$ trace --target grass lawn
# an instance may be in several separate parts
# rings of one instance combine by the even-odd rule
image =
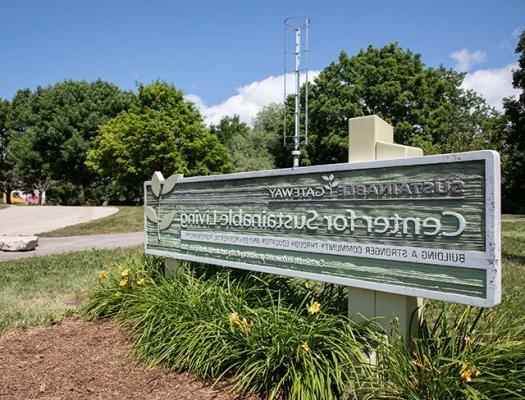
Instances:
[[[502,257],[515,261],[525,266],[525,215],[503,215],[502,220]]]
[[[72,313],[85,301],[90,290],[96,288],[98,273],[105,265],[122,259],[133,253],[139,253],[143,250],[138,247],[133,249],[96,250],[41,257],[37,257],[5,262],[0,262],[0,332],[8,330],[23,328],[34,325],[53,323]]]
[[[122,233],[142,231],[144,226],[143,206],[118,206],[119,211],[113,215],[85,223],[69,226],[52,231],[39,234],[38,236],[47,237],[55,237],[76,236],[115,233]]]
[[[502,303],[498,305],[499,309],[512,309],[516,315],[522,314],[525,309],[525,296],[522,295],[525,288],[525,215],[503,215],[502,220],[502,245],[503,271],[502,278],[503,282],[502,299]]]

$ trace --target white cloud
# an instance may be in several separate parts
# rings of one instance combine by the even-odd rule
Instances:
[[[223,117],[238,114],[243,122],[251,125],[253,120],[262,108],[273,103],[283,103],[283,75],[271,76],[260,81],[255,81],[236,89],[237,94],[216,105],[209,106],[197,95],[193,94],[185,95],[186,99],[193,102],[202,113],[207,124],[218,124]],[[467,73],[462,85],[464,89],[474,90],[483,96],[489,104],[502,111],[502,98],[520,94],[519,91],[512,87],[512,69],[516,67],[513,63],[500,68],[490,69],[482,69]],[[287,74],[287,86],[288,94],[293,88],[294,74]],[[320,71],[310,71],[309,76],[309,81],[313,81],[318,75]],[[479,59],[479,56],[473,58]]]
[[[255,81],[246,85],[236,89],[237,94],[227,99],[223,102],[217,105],[207,106],[201,98],[193,93],[185,96],[186,99],[193,102],[199,109],[203,115],[207,124],[217,124],[225,116],[231,116],[238,114],[241,121],[250,124],[260,110],[267,105],[274,103],[282,103],[283,99],[283,75],[278,76],[271,76],[260,81]],[[294,82],[294,74],[286,74],[287,93],[290,93]],[[318,75],[320,71],[309,71],[309,81],[313,81]],[[303,83],[305,78],[303,74],[301,80]]]
[[[510,64],[500,68],[478,70],[467,74],[462,85],[466,89],[471,89],[482,95],[488,101],[486,102],[502,112],[503,107],[502,104],[502,98],[515,95],[519,95],[519,90],[513,88],[512,83],[512,70],[518,67],[514,64]]]
[[[199,96],[193,94],[189,94],[184,96],[185,99],[195,104],[196,107],[202,112],[206,107],[205,103],[204,102]]]
[[[450,57],[456,61],[455,70],[461,72],[466,72],[470,70],[473,66],[477,64],[482,63],[486,60],[486,52],[482,51],[471,51],[465,48],[454,52],[450,54]]]

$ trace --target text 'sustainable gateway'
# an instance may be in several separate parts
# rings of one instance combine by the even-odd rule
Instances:
[[[411,296],[430,298],[488,307],[500,303],[501,291],[500,235],[500,175],[498,154],[490,151],[475,152],[348,164],[340,164],[212,176],[172,179],[168,190],[153,189],[152,182],[145,182],[145,247],[147,253],[174,258],[329,282]]]

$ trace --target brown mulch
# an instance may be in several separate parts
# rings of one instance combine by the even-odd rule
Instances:
[[[55,326],[35,328],[25,332],[14,332],[0,336],[0,400],[37,399],[55,400],[62,399],[147,399],[228,400],[234,397],[215,389],[186,373],[169,373],[163,368],[148,368],[138,363],[128,355],[129,345],[126,341],[124,332],[112,321],[90,322],[69,319]]]

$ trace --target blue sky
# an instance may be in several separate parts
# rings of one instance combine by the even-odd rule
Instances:
[[[95,79],[99,77],[127,89],[134,89],[136,81],[147,82],[160,78],[176,85],[192,98],[212,122],[225,113],[239,112],[246,121],[263,105],[282,97],[283,46],[283,18],[292,15],[310,16],[310,67],[312,71],[320,70],[336,58],[341,49],[352,55],[369,45],[381,46],[396,40],[403,47],[422,54],[423,60],[429,66],[443,65],[468,72],[466,87],[477,90],[486,96],[491,104],[497,105],[499,97],[513,93],[509,83],[512,64],[517,60],[514,51],[518,33],[525,28],[525,0],[485,1],[384,1],[368,2],[346,1],[171,1],[30,1],[5,1],[1,6],[2,38],[0,45],[0,97],[10,99],[19,88],[46,86],[65,79]]]

